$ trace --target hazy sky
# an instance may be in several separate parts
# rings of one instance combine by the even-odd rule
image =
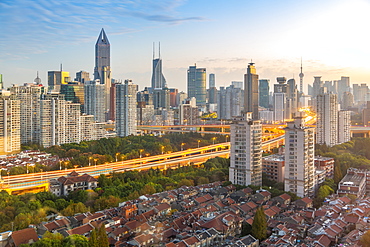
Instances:
[[[232,80],[242,80],[248,63],[253,58],[260,78],[268,78],[274,84],[278,75],[297,79],[300,71],[300,58],[303,57],[305,92],[308,84],[313,82],[313,76],[322,76],[324,80],[335,80],[343,76],[350,76],[352,83],[370,82],[370,36],[368,24],[370,23],[370,0],[262,0],[258,1],[240,0],[219,1],[211,0],[176,0],[172,1],[148,0],[83,0],[79,1],[63,0],[0,0],[0,71],[3,75],[5,86],[33,81],[38,70],[43,83],[47,85],[47,70],[58,70],[63,62],[63,70],[70,72],[72,79],[77,71],[84,70],[89,72],[92,78],[94,63],[94,46],[101,29],[104,28],[111,43],[111,62],[113,79],[131,79],[142,88],[150,85],[151,76],[152,44],[161,41],[161,56],[163,60],[163,71],[169,87],[175,87],[186,91],[186,71],[189,65],[196,63],[198,67],[205,67],[208,73],[215,73],[217,86],[228,86]]]

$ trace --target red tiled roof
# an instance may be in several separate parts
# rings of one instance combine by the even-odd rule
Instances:
[[[291,196],[285,193],[279,196],[281,197],[281,198],[285,200],[287,200],[291,199]]]
[[[200,241],[194,236],[191,237],[183,240],[187,245],[192,245]]]
[[[67,231],[68,234],[71,235],[75,234],[82,235],[87,233],[94,229],[90,224],[87,224],[80,226]]]
[[[331,240],[325,235],[321,235],[319,239],[317,241],[322,245],[320,246],[328,247],[330,246]]]
[[[25,229],[13,232],[11,236],[11,237],[14,242],[15,246],[18,246],[22,244],[26,244],[31,243],[38,241],[38,237],[35,229],[33,228],[27,228]]]
[[[154,208],[158,211],[159,212],[160,212],[171,208],[169,204],[165,203],[161,203],[163,204],[160,204]]]
[[[141,223],[139,221],[133,220],[134,221],[130,221],[125,224],[125,225],[129,230],[133,230],[136,229],[141,226]]]

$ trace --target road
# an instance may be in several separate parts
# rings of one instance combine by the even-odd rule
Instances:
[[[200,164],[211,158],[218,157],[228,157],[230,152],[230,142],[224,142],[226,143],[221,143],[172,153],[146,157],[135,159],[111,163],[93,166],[44,172],[8,176],[4,176],[1,181],[0,188],[8,190],[8,192],[25,189],[48,184],[50,179],[53,179],[65,176],[74,171],[80,174],[86,173],[92,176],[96,177],[102,174],[109,174],[115,172],[121,172],[133,170],[143,170],[153,168],[165,169],[177,167],[180,165],[196,164]],[[285,140],[283,134],[282,136],[263,142],[263,150],[280,144]]]

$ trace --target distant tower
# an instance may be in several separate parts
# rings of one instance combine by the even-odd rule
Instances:
[[[196,65],[194,66],[189,66],[189,69],[187,70],[188,96],[190,98],[195,97],[196,99],[196,105],[199,107],[203,107],[203,109],[206,105],[206,69],[204,68],[197,68]]]
[[[104,29],[102,29],[96,43],[95,48],[95,61],[94,76],[94,80],[100,79],[100,84],[105,84],[105,103],[104,108],[107,113],[109,111],[110,99],[111,76],[110,59],[110,44],[105,32]]]
[[[159,58],[154,58],[155,57],[154,48],[154,44],[153,42],[153,66],[152,77],[151,86],[153,90],[156,89],[162,89],[166,87],[166,81],[164,76],[162,72],[162,60],[160,56],[160,42],[159,45]]]
[[[259,118],[258,113],[259,101],[258,86],[259,88],[258,81],[258,76],[256,73],[256,67],[255,69],[254,63],[250,62],[247,69],[247,74],[244,75],[244,112],[252,112],[252,119],[257,119]]]
[[[300,79],[300,94],[303,94],[303,77],[304,77],[302,65],[302,57],[301,59],[301,71],[299,75]]]
[[[41,84],[41,79],[39,78],[39,74],[37,70],[37,76],[34,80],[35,83],[37,84]]]

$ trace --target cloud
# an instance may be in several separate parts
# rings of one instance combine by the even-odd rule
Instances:
[[[127,0],[82,0],[78,1],[74,0],[68,0],[61,2],[58,0],[37,0],[33,1],[15,0],[2,0],[0,3],[0,16],[2,16],[2,25],[0,25],[0,55],[4,57],[6,53],[15,54],[19,59],[26,58],[30,54],[36,54],[54,47],[66,44],[78,44],[82,42],[90,42],[95,39],[101,27],[109,29],[109,35],[123,35],[129,33],[139,32],[153,28],[150,23],[154,22],[172,24],[178,24],[189,21],[202,21],[206,19],[197,16],[183,17],[176,11],[186,2],[183,0],[167,0],[163,1],[145,0],[137,0],[133,1]],[[132,21],[132,17],[143,20],[144,21]]]

